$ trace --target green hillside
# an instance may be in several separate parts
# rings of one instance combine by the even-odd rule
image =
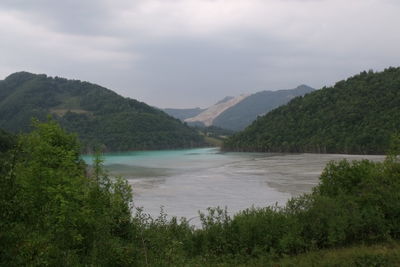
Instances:
[[[1,157],[1,153],[6,152],[4,151],[10,150],[13,146],[15,142],[15,136],[12,135],[0,129],[0,159]]]
[[[198,146],[203,143],[202,137],[195,131],[163,112],[153,108],[144,103],[129,98],[125,98],[106,88],[90,83],[56,77],[48,77],[44,74],[38,75],[20,71],[9,76],[4,80],[0,82],[0,128],[13,132],[26,132],[30,130],[32,117],[42,120],[46,120],[49,114],[69,131],[77,133],[85,148],[89,149],[94,146],[100,145],[107,150],[134,150],[180,148]]]
[[[294,89],[273,91],[264,91],[258,92],[247,97],[235,105],[223,112],[213,120],[213,125],[226,129],[237,131],[243,130],[254,121],[257,117],[265,114],[273,109],[285,104],[295,97],[300,96],[313,91],[314,89],[305,85],[301,85]]]
[[[224,143],[225,150],[247,151],[284,152],[348,153],[367,154],[383,154],[389,146],[389,140],[392,135],[400,131],[400,68],[391,67],[382,72],[365,71],[355,76],[337,83],[332,87],[322,89],[294,99],[286,105],[278,108],[261,117],[242,132],[235,135]]]

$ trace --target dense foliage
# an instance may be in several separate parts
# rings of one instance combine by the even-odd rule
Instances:
[[[216,126],[201,127],[199,126],[197,127],[192,127],[204,135],[206,135],[215,138],[222,139],[228,136],[230,136],[234,134],[234,132],[230,130],[220,128]]]
[[[202,135],[203,135],[206,143],[210,146],[221,147],[223,143],[223,142],[227,137],[232,135],[234,132],[230,130],[223,129],[215,126],[207,126],[209,127],[201,126],[191,126],[195,129]]]
[[[134,258],[130,254],[132,230],[130,225],[131,219],[129,204],[131,197],[130,187],[120,178],[111,179],[101,171],[101,161],[97,160],[92,174],[86,174],[84,163],[80,159],[78,143],[75,136],[66,133],[54,123],[37,125],[37,130],[30,134],[20,137],[13,147],[7,151],[1,163],[0,198],[0,257],[2,266],[75,266],[79,264],[109,265],[134,262]]]
[[[49,113],[68,131],[77,133],[86,151],[94,146],[103,146],[105,150],[138,150],[195,147],[203,144],[203,140],[197,132],[161,111],[135,100],[122,97],[110,90],[91,83],[65,79],[56,77],[52,78],[45,75],[37,75],[25,72],[19,72],[11,75],[4,80],[0,82],[0,128],[13,132],[29,132],[32,117],[37,118],[41,121],[46,120]]]
[[[333,87],[322,89],[294,99],[286,105],[278,108],[259,118],[250,126],[227,141],[224,146],[226,150],[253,151],[288,152],[346,153],[371,154],[383,154],[388,148],[390,136],[400,131],[400,68],[389,68],[384,71],[375,73],[371,71],[361,73],[344,81],[340,81]]]
[[[247,97],[235,105],[229,108],[223,112],[213,120],[213,125],[226,129],[229,129],[235,131],[239,131],[244,129],[260,116],[265,114],[273,109],[285,104],[295,97],[304,95],[313,91],[314,89],[305,85],[301,85],[294,89],[271,91],[264,91],[258,92]]]
[[[250,208],[232,217],[228,216],[225,210],[218,208],[209,210],[208,214],[201,214],[202,230],[190,227],[187,221],[168,220],[163,212],[158,218],[151,218],[138,210],[135,216],[131,214],[130,206],[132,194],[126,180],[110,177],[103,171],[100,157],[96,157],[92,168],[88,170],[80,159],[77,141],[74,136],[66,133],[54,122],[45,124],[37,124],[37,129],[30,134],[22,136],[1,152],[3,157],[0,168],[0,265],[5,266],[165,266],[200,266],[214,264],[223,264],[227,266],[258,263],[263,266],[270,265],[281,258],[321,249],[389,241],[400,239],[400,159],[397,155],[400,150],[400,141],[392,145],[392,154],[383,162],[358,161],[352,162],[344,161],[328,163],[320,178],[320,183],[311,193],[290,200],[285,207]],[[399,258],[393,253],[388,259],[380,254],[376,256],[363,254],[350,259],[361,266],[372,264],[384,264]]]
[[[16,137],[0,129],[0,153],[3,153],[9,150],[14,146],[16,141],[15,139]]]

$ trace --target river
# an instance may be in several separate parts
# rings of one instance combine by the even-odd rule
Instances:
[[[261,207],[272,205],[284,205],[289,198],[311,191],[312,187],[318,184],[318,178],[328,161],[345,159],[356,160],[364,158],[376,161],[384,160],[383,156],[348,155],[328,154],[287,154],[265,153],[221,153],[218,148],[200,148],[202,149],[109,153],[104,155],[106,169],[113,175],[120,175],[126,178],[132,186],[134,203],[135,207],[143,207],[144,211],[153,216],[159,216],[161,206],[169,216],[185,217],[194,221],[198,220],[198,211],[204,211],[209,207],[227,207],[229,213],[232,214],[252,206]],[[84,160],[90,163],[90,156],[83,156]]]

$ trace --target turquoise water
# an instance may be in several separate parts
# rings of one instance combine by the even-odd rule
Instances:
[[[344,158],[353,159],[367,158],[373,160],[382,160],[383,156],[367,156],[316,154],[283,154],[261,153],[222,153],[216,148],[201,148],[201,149],[112,153],[104,155],[106,169],[113,175],[121,175],[127,179],[132,186],[133,190],[134,206],[143,207],[144,211],[154,216],[159,215],[161,205],[168,216],[186,217],[196,223],[198,219],[198,211],[204,211],[209,207],[227,207],[231,214],[252,206],[260,207],[277,204],[282,206],[290,197],[309,192],[318,182],[318,177],[327,162]],[[83,156],[84,160],[90,163],[91,157]]]

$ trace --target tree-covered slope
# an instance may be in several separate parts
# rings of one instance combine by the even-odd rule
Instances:
[[[10,149],[11,149],[15,142],[15,136],[12,135],[0,129],[0,157],[2,153]]]
[[[390,136],[400,131],[400,68],[389,68],[382,72],[363,72],[346,80],[338,82],[332,87],[322,89],[294,99],[286,105],[278,108],[259,118],[251,125],[225,142],[224,148],[228,150],[277,152],[307,152],[330,153],[356,153],[365,154],[384,153],[388,148]]]
[[[294,89],[273,91],[263,91],[250,95],[235,105],[226,110],[213,120],[213,125],[226,129],[237,131],[242,130],[249,125],[259,116],[263,115],[273,109],[287,103],[293,98],[313,91],[314,89],[305,85],[301,85]]]
[[[77,133],[83,145],[87,148],[97,145],[102,145],[108,150],[126,150],[149,149],[179,148],[197,146],[203,143],[202,138],[192,129],[161,111],[153,108],[144,103],[121,96],[112,91],[100,86],[86,82],[55,77],[55,78],[23,72],[19,72],[9,76],[4,80],[0,82],[0,128],[13,132],[24,132],[29,131],[32,117],[43,120],[50,114],[65,128],[69,131]]]

